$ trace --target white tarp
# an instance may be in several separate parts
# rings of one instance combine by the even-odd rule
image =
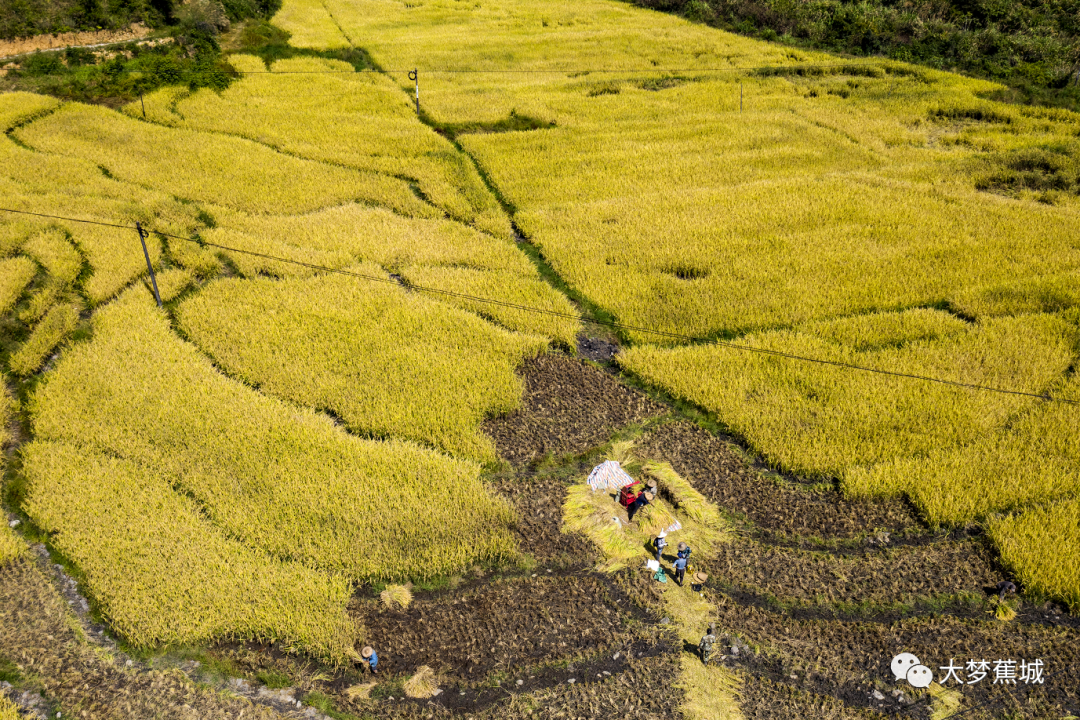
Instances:
[[[618,490],[625,486],[632,484],[634,480],[623,470],[618,462],[609,460],[602,463],[594,468],[588,477],[587,482],[594,492],[600,490]]]

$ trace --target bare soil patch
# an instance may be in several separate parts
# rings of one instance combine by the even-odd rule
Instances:
[[[513,529],[520,547],[534,557],[541,565],[567,568],[591,565],[597,561],[597,550],[589,539],[578,533],[562,533],[562,505],[565,499],[567,486],[559,479],[526,477],[500,478],[491,483],[491,489],[497,494],[509,500],[517,512],[518,519]]]
[[[125,30],[106,30],[48,34],[10,40],[0,40],[0,60],[41,50],[49,50],[62,48],[125,42],[143,38],[151,32],[150,28],[140,23],[135,23]]]
[[[791,535],[839,538],[848,538],[874,530],[896,532],[918,530],[917,519],[904,503],[894,500],[854,501],[845,499],[836,491],[808,491],[782,487],[761,477],[727,442],[688,421],[664,424],[642,437],[635,446],[635,454],[640,457],[667,461],[711,501],[723,509],[744,515],[761,531]]]
[[[1074,680],[1080,669],[1080,635],[1075,628],[1035,626],[1022,623],[940,617],[909,619],[892,623],[827,621],[823,620],[797,621],[778,613],[738,603],[723,595],[717,601],[720,626],[763,648],[760,653],[748,652],[727,659],[725,663],[780,684],[836,698],[850,706],[896,712],[906,708],[912,699],[907,682],[895,683],[888,664],[899,652],[912,652],[938,675],[951,658],[962,664],[970,660],[1044,660],[1047,678],[1043,685],[993,685],[991,676],[978,684],[963,686],[968,706],[983,702],[1006,702],[1009,695],[1025,699],[1018,711],[1021,717],[1063,717],[1080,706],[1080,692]],[[885,691],[883,701],[872,694],[880,688],[896,688],[907,693],[906,702]],[[995,711],[971,717],[1001,716],[1004,708],[997,706]],[[928,715],[904,710],[917,718]]]
[[[492,672],[591,655],[599,648],[614,648],[630,642],[626,627],[628,619],[644,617],[644,612],[634,606],[613,580],[595,573],[557,574],[540,571],[537,576],[495,581],[458,593],[416,597],[407,609],[390,609],[373,600],[353,609],[369,631],[370,641],[380,652],[380,669],[390,673],[412,673],[419,665],[428,665],[448,678],[465,683],[481,680]]]
[[[749,540],[740,540],[717,547],[717,558],[708,563],[711,578],[756,592],[772,595],[783,601],[798,601],[812,603],[911,603],[922,598],[963,593],[982,594],[987,586],[993,587],[1004,575],[983,542],[945,540],[937,543],[881,549],[845,557],[832,554],[764,546]]]
[[[621,653],[619,658],[576,663],[568,668],[554,671],[540,671],[531,680],[526,673],[508,675],[502,686],[487,688],[477,693],[466,691],[464,697],[456,687],[449,687],[441,694],[432,700],[412,700],[401,698],[375,705],[343,702],[353,712],[375,717],[399,720],[461,718],[503,720],[583,720],[587,719],[666,720],[680,718],[684,694],[675,682],[679,674],[678,653],[672,644],[659,644]],[[515,679],[526,679],[523,692]],[[546,680],[542,688],[534,684],[542,677]]]
[[[549,455],[556,456],[582,453],[608,440],[613,432],[623,427],[666,413],[668,408],[645,395],[622,384],[602,371],[579,360],[556,354],[547,354],[526,362],[521,371],[526,386],[521,409],[504,416],[487,420],[483,429],[494,441],[500,455],[516,465],[522,465]]]

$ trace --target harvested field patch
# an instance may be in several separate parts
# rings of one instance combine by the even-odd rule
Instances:
[[[521,370],[526,386],[521,408],[507,415],[487,421],[483,429],[494,440],[500,456],[518,465],[539,459],[545,455],[580,453],[606,441],[614,430],[664,413],[668,409],[648,397],[618,382],[601,371],[582,362],[562,355],[548,354],[526,362]]]
[[[740,703],[744,717],[759,720],[783,720],[809,718],[817,720],[850,720],[856,718],[882,717],[881,713],[869,710],[852,708],[834,698],[800,690],[786,685],[755,677],[753,681],[744,683]]]
[[[481,680],[494,670],[557,661],[591,654],[598,648],[619,646],[628,640],[626,623],[631,617],[643,618],[644,612],[635,608],[613,580],[596,574],[548,575],[496,581],[456,595],[416,596],[408,609],[390,609],[377,602],[365,603],[352,611],[367,625],[369,642],[380,652],[380,668],[391,674],[413,672],[419,665],[428,665],[446,677],[465,682]]]
[[[64,717],[77,717],[89,720],[114,720],[118,718],[151,718],[193,720],[200,718],[269,720],[283,717],[278,713],[234,696],[226,696],[196,685],[178,672],[139,672],[126,669],[87,643],[67,605],[37,566],[31,560],[21,560],[0,567],[0,656],[13,662],[23,676],[31,678],[36,690],[59,704]]]
[[[564,668],[544,668],[531,674],[510,672],[501,686],[488,687],[475,691],[443,685],[444,692],[431,701],[396,700],[377,704],[366,701],[350,703],[342,697],[342,705],[366,716],[398,720],[463,718],[500,720],[609,718],[623,720],[659,720],[679,717],[684,694],[674,681],[679,672],[679,657],[672,642],[650,645],[633,645],[616,660],[606,654],[602,660],[575,662]],[[522,686],[517,686],[515,678],[525,680]]]
[[[898,652],[911,652],[936,671],[953,657],[957,663],[983,659],[1044,660],[1046,684],[1018,688],[1044,711],[1020,713],[1022,717],[1061,717],[1080,704],[1080,692],[1074,680],[1080,669],[1080,633],[1076,627],[1046,627],[1029,624],[940,617],[903,620],[893,623],[818,621],[795,621],[783,615],[737,603],[722,595],[716,601],[718,624],[725,630],[736,633],[761,652],[745,652],[724,661],[728,664],[787,685],[837,698],[851,705],[897,711],[904,704],[888,694],[883,702],[871,696],[877,682],[893,683],[889,663]],[[985,681],[962,688],[969,706],[1013,691],[992,683],[992,674]],[[902,689],[911,692],[905,682]]]
[[[690,480],[699,491],[721,508],[744,515],[766,534],[800,534],[821,537],[849,538],[871,530],[911,530],[917,527],[915,518],[906,505],[897,500],[846,500],[838,492],[807,492],[781,487],[761,477],[723,440],[688,422],[663,424],[636,442],[635,453],[640,457],[668,461],[677,472]]]
[[[995,585],[1004,576],[984,543],[972,541],[960,542],[948,541],[936,543],[883,549],[846,557],[825,553],[763,546],[751,541],[737,541],[716,546],[716,560],[710,561],[709,575],[713,580],[731,583],[739,587],[773,595],[782,600],[815,603],[909,603],[922,598],[963,593],[981,594],[984,587]]]
[[[562,520],[562,508],[568,486],[554,478],[514,478],[501,478],[491,485],[491,490],[496,494],[509,500],[515,509],[517,518],[511,529],[521,549],[530,554],[542,565],[578,567],[594,564],[596,558],[596,549],[588,539],[579,533],[565,533],[561,532]]]

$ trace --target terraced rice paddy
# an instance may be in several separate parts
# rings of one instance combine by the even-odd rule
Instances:
[[[1080,200],[1066,192],[1026,190],[1018,172],[1051,177],[1080,150],[1080,116],[987,101],[994,84],[881,59],[849,60],[738,37],[615,1],[287,0],[274,21],[298,48],[366,51],[373,69],[319,57],[229,57],[239,76],[222,92],[168,86],[118,111],[21,93],[0,94],[0,191],[11,214],[0,213],[0,357],[5,375],[4,525],[0,526],[0,671],[15,687],[0,694],[0,716],[33,701],[64,717],[253,717],[518,718],[944,718],[949,702],[973,717],[1076,717],[1080,592],[1080,451],[1075,370],[1080,339]],[[1027,686],[986,683],[925,692],[893,681],[888,660],[912,651],[935,669],[952,658],[1041,658],[1047,681]],[[606,456],[662,489],[635,519],[583,481]],[[654,533],[678,518],[663,565],[680,539],[692,543],[691,570],[709,574],[700,592],[642,571]],[[718,623],[717,662],[701,666],[695,646],[708,621]],[[427,672],[440,693],[415,699],[410,678]],[[357,651],[376,647],[381,674],[365,676]],[[1005,576],[1020,583],[1020,596],[999,601],[993,588]],[[405,69],[418,68],[422,113],[416,114]],[[408,606],[381,600],[388,583],[413,597]],[[149,293],[146,263],[153,265],[164,308]],[[997,393],[895,375],[1020,391]],[[144,255],[134,223],[150,230]]]

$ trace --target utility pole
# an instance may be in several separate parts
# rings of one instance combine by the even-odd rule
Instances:
[[[141,226],[141,223],[136,222],[136,229],[140,239],[152,284],[155,297],[158,307],[162,307],[162,303],[156,282],[156,278],[148,252],[148,249],[145,240],[148,234]]]
[[[419,116],[420,113],[420,100],[419,95],[418,74],[418,70],[414,69],[408,73],[409,79],[415,81],[415,93],[416,111]]]

